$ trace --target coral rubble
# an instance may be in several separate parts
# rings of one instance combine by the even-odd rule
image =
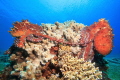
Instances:
[[[28,22],[28,20],[24,20],[21,22],[17,22],[13,24],[15,26],[9,31],[12,35],[12,36],[16,37],[14,44],[10,47],[8,51],[6,51],[6,54],[9,54],[10,58],[10,65],[7,66],[1,75],[3,80],[8,79],[6,78],[12,79],[19,80],[17,79],[24,80],[74,80],[96,80],[101,79],[104,77],[102,73],[103,72],[99,70],[99,65],[98,67],[94,66],[97,64],[93,61],[97,61],[94,55],[99,53],[101,55],[106,55],[111,52],[112,46],[112,39],[113,37],[112,30],[107,21],[103,19],[100,19],[100,20],[89,27],[87,27],[83,24],[77,23],[74,21],[68,21],[63,23],[55,22],[55,24],[41,24],[41,26]],[[6,70],[9,69],[8,73]]]

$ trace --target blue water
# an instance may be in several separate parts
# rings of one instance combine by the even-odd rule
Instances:
[[[69,20],[74,20],[79,23],[82,23],[89,26],[90,25],[99,20],[97,19],[104,18],[109,21],[110,24],[113,29],[113,33],[115,34],[114,39],[114,46],[113,50],[109,56],[111,57],[115,56],[119,57],[120,55],[120,0],[0,0],[0,50],[7,50],[13,43],[14,38],[6,31],[9,31],[11,26],[12,27],[13,27],[12,23],[16,21],[20,21],[23,19],[27,19],[31,22],[36,24],[36,23],[40,25],[42,23],[52,23],[52,24],[57,21],[59,22],[63,22]]]

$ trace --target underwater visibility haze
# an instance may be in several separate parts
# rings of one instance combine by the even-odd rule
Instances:
[[[61,63],[58,64],[57,60],[67,65],[68,65],[67,60],[68,59],[72,59],[76,62],[75,64],[81,63],[85,64],[89,64],[83,61],[93,61],[98,64],[96,65],[90,62],[91,66],[87,66],[86,68],[94,69],[96,71],[94,75],[95,79],[98,80],[96,79],[110,80],[109,78],[113,78],[111,80],[119,80],[120,76],[120,74],[114,73],[116,76],[112,75],[114,67],[110,67],[108,71],[108,73],[101,73],[101,71],[104,71],[108,68],[104,69],[103,68],[103,64],[106,64],[106,61],[100,59],[97,59],[99,55],[98,53],[105,56],[105,57],[109,63],[109,66],[117,66],[116,70],[119,70],[120,64],[120,9],[120,0],[0,0],[0,34],[1,32],[0,39],[0,54],[2,55],[4,51],[9,50],[8,54],[12,54],[9,59],[14,62],[14,58],[18,59],[16,63],[22,63],[20,66],[26,67],[27,64],[27,66],[31,66],[33,62],[34,61],[36,69],[38,69],[38,63],[41,63],[42,66],[45,65],[46,70],[42,69],[41,70],[42,73],[36,72],[36,74],[30,78],[29,79],[34,79],[38,80],[41,75],[42,74],[45,79],[50,79],[52,80],[54,76],[48,77],[48,75],[54,74],[59,75],[60,80],[62,80],[63,76],[66,76],[65,79],[75,79],[72,77],[74,77],[78,79],[85,80],[82,78],[84,77],[76,76],[71,77],[66,74],[70,73],[69,71],[65,73],[64,70],[65,66],[60,67],[60,69],[58,69],[61,64]],[[23,73],[20,67],[21,72],[20,73],[20,74],[22,80],[26,73],[26,80],[28,77],[27,69],[25,74],[24,70]],[[16,56],[22,56],[20,55],[24,53],[25,55],[23,56],[26,61],[32,61],[30,62],[23,63],[25,61],[23,61]],[[99,43],[103,44],[107,44],[108,42],[108,46],[99,47]],[[69,51],[71,51],[73,55],[68,56],[63,53],[69,53]],[[71,57],[76,56],[76,54],[78,58],[83,58],[85,59],[80,59],[80,63],[76,58]],[[99,76],[108,74],[108,77],[102,78]],[[18,70],[18,65],[11,65],[15,67],[13,68],[17,70]],[[38,58],[39,54],[43,56],[40,60],[38,60]],[[10,71],[12,75],[16,75],[15,71]],[[35,47],[46,49],[40,52],[38,48]],[[34,45],[35,50],[31,51],[29,51],[33,49],[32,45]],[[104,38],[103,37],[102,35],[108,36]],[[78,65],[74,67],[76,68],[81,65]],[[58,26],[62,26],[62,28],[58,28]],[[50,65],[55,69],[51,69]],[[91,76],[89,76],[89,80],[90,79],[92,79]],[[74,72],[69,75],[74,75]],[[74,26],[73,28],[67,26]],[[18,52],[14,53],[16,49]],[[97,57],[93,55],[96,53]],[[99,71],[97,68],[98,66],[100,69]],[[22,29],[21,26],[25,26]],[[52,72],[50,74],[46,74],[50,72]],[[79,44],[80,47],[76,46]],[[37,53],[43,53],[45,54],[40,54]],[[17,33],[18,30],[21,31]],[[57,54],[57,59],[55,58],[56,56]],[[104,63],[99,63],[101,61]],[[68,66],[73,66],[72,64]],[[12,44],[15,43],[15,46]],[[70,46],[70,45],[74,45],[75,46]],[[88,71],[85,68],[86,72]],[[37,70],[34,70],[32,73]],[[53,26],[57,26],[57,28],[55,27]],[[85,26],[89,26],[89,28],[87,27]],[[26,32],[25,34],[24,36],[24,32]],[[30,53],[34,53],[34,55],[32,54]],[[29,54],[29,58],[27,58],[28,56]],[[48,55],[47,57],[44,55]],[[36,59],[33,57],[37,57]],[[84,78],[87,80],[88,78]],[[17,46],[18,48],[14,47]],[[27,29],[27,31],[24,30]],[[87,37],[90,36],[90,38]],[[48,61],[51,60],[51,62]],[[100,27],[98,26],[101,25]],[[78,26],[77,28],[75,27]],[[13,32],[15,31],[16,33]],[[77,40],[82,40],[80,41]],[[46,46],[47,43],[47,48]],[[95,68],[93,67],[96,66]],[[59,78],[54,78],[57,79]]]

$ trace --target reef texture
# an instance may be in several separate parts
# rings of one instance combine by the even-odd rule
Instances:
[[[19,80],[17,79],[24,80],[90,80],[99,80],[103,78],[104,77],[102,73],[103,72],[99,70],[99,68],[95,66],[95,61],[99,60],[99,57],[95,59],[95,54],[99,54],[104,56],[110,53],[111,50],[113,45],[112,42],[113,37],[112,30],[107,21],[103,19],[100,19],[99,22],[95,22],[92,26],[87,27],[83,24],[77,23],[74,21],[68,21],[63,23],[55,22],[55,24],[41,24],[41,26],[28,22],[28,20],[24,20],[21,22],[15,22],[13,25],[15,26],[9,32],[16,38],[14,43],[5,54],[9,54],[10,58],[10,65],[9,65],[4,69],[3,74],[1,74],[3,80],[12,79]]]
[[[56,60],[52,60],[52,61],[54,64],[59,63],[57,65],[61,66],[60,69],[65,79],[76,80],[95,80],[102,79],[102,72],[98,70],[100,69],[97,67],[95,67],[95,63],[91,63],[90,61],[85,61],[83,58],[79,59],[76,57],[74,57],[70,54],[68,53],[61,56],[58,56],[58,59]]]

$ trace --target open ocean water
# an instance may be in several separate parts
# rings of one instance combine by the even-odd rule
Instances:
[[[27,19],[31,22],[39,25],[42,23],[50,23],[52,24],[56,22],[57,21],[62,23],[68,20],[74,20],[78,23],[82,23],[89,26],[95,22],[97,22],[99,19],[104,18],[109,21],[110,24],[113,29],[114,39],[113,44],[114,42],[114,46],[113,49],[110,54],[105,57],[106,60],[108,60],[109,64],[108,64],[110,68],[109,69],[108,75],[110,76],[112,80],[120,80],[120,0],[0,0],[0,55],[2,55],[5,50],[9,49],[9,47],[13,44],[14,38],[7,32],[9,31],[11,27],[13,27],[12,23],[16,22],[14,21],[19,21]]]

